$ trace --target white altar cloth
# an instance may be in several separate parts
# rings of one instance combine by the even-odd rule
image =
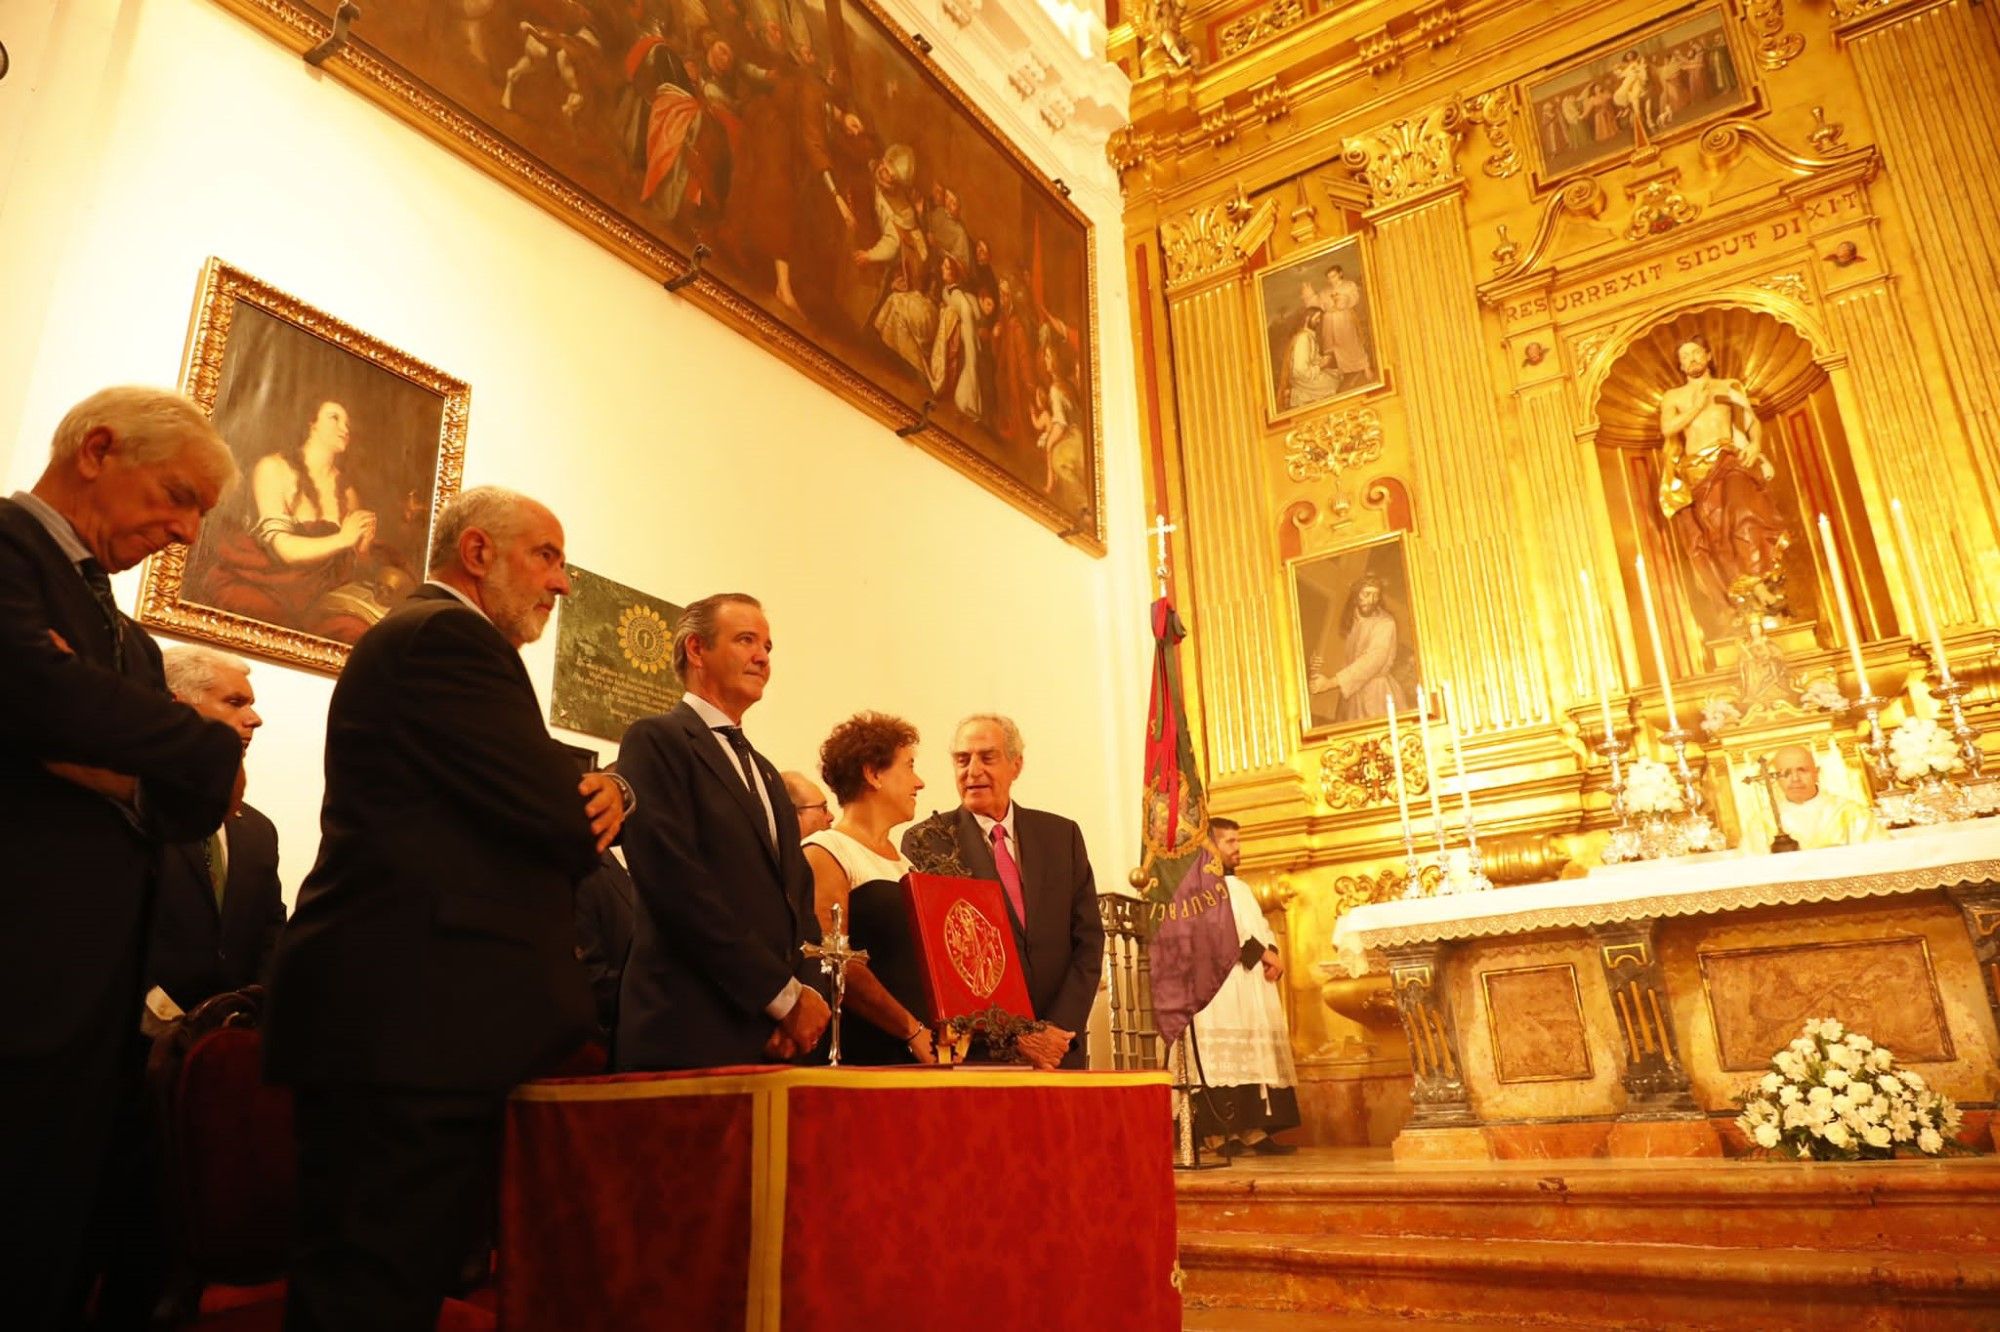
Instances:
[[[1773,855],[1730,851],[1593,868],[1586,876],[1498,888],[1486,892],[1373,903],[1351,909],[1338,919],[1333,936],[1336,964],[1357,977],[1374,968],[1382,950],[1414,944],[1620,923],[1638,919],[1697,915],[1765,906],[1843,900],[1920,891],[2000,879],[2000,820],[1983,819],[1900,833],[1874,843]]]

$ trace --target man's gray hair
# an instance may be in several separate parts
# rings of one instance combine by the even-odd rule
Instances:
[[[954,731],[954,738],[968,726],[977,723],[990,723],[998,727],[1003,735],[1005,757],[1018,760],[1024,756],[1024,742],[1019,728],[1011,718],[997,713],[974,713],[962,719]]]
[[[58,425],[51,441],[50,463],[70,463],[80,453],[89,434],[100,428],[108,431],[114,440],[110,455],[132,465],[144,465],[186,456],[220,491],[227,491],[240,473],[232,451],[198,407],[183,394],[145,386],[115,386],[92,394],[74,406]]]
[[[754,597],[741,593],[721,593],[704,597],[686,607],[676,625],[672,646],[674,671],[684,685],[688,680],[688,642],[698,638],[705,650],[713,650],[717,644],[720,610],[724,605],[741,604],[761,609],[761,603]]]
[[[498,541],[517,534],[522,528],[525,507],[537,503],[522,493],[501,486],[487,485],[464,490],[451,500],[437,517],[428,553],[428,567],[431,571],[460,566],[458,547],[464,532],[476,528]]]
[[[171,648],[162,653],[163,670],[169,690],[179,699],[192,702],[215,688],[219,671],[230,670],[249,672],[249,665],[239,657],[206,646],[191,645]]]

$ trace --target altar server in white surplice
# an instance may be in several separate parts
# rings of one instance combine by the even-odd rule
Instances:
[[[1874,840],[1882,835],[1869,805],[1833,789],[1833,783],[1825,779],[1815,754],[1804,745],[1783,746],[1772,755],[1772,768],[1780,789],[1779,812],[1784,828],[1798,843],[1802,851]]]
[[[1209,1148],[1233,1157],[1246,1149],[1264,1155],[1288,1154],[1295,1148],[1277,1142],[1272,1135],[1300,1124],[1295,1088],[1296,1076],[1278,983],[1283,969],[1275,938],[1250,888],[1233,873],[1240,862],[1240,827],[1231,819],[1211,818],[1211,835],[1225,872],[1238,937],[1243,946],[1238,965],[1234,966],[1213,999],[1194,1018],[1195,1045],[1208,1092],[1196,1096],[1197,1126]]]

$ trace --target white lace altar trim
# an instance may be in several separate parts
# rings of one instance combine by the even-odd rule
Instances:
[[[2000,822],[1978,820],[1896,835],[1879,842],[1778,855],[1725,852],[1594,869],[1585,877],[1494,889],[1486,893],[1366,904],[1342,914],[1332,935],[1337,964],[1354,976],[1380,969],[1382,951],[1415,944],[1614,924],[1644,919],[1712,914],[1759,907],[1850,900],[1923,891],[2000,880]]]

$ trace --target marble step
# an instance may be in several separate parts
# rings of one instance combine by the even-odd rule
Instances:
[[[1241,1313],[1243,1332],[1255,1328],[1250,1312],[1284,1312],[1442,1323],[1469,1318],[1522,1326],[1653,1330],[1836,1326],[1847,1332],[1900,1329],[1952,1332],[2000,1327],[2000,1257],[1919,1252],[1871,1253],[1794,1249],[1735,1249],[1685,1245],[1236,1233],[1183,1230],[1180,1244],[1187,1307],[1207,1318]],[[1213,1321],[1192,1326],[1232,1327]]]
[[[1290,1166],[1283,1170],[1202,1172],[1177,1179],[1178,1219],[1183,1232],[1533,1240],[1651,1244],[1693,1241],[1715,1247],[1845,1250],[1946,1250],[1959,1254],[2000,1256],[2000,1157],[1799,1165],[1768,1162],[1525,1163],[1476,1167]]]
[[[1223,1308],[1190,1308],[1184,1311],[1182,1332],[1420,1332],[1424,1329],[1435,1329],[1439,1332],[1520,1332],[1524,1325],[1519,1322],[1497,1322],[1482,1318],[1460,1320],[1456,1318],[1376,1316],[1363,1314]],[[1589,1332],[1580,1324],[1540,1323],[1533,1325],[1541,1332]]]

